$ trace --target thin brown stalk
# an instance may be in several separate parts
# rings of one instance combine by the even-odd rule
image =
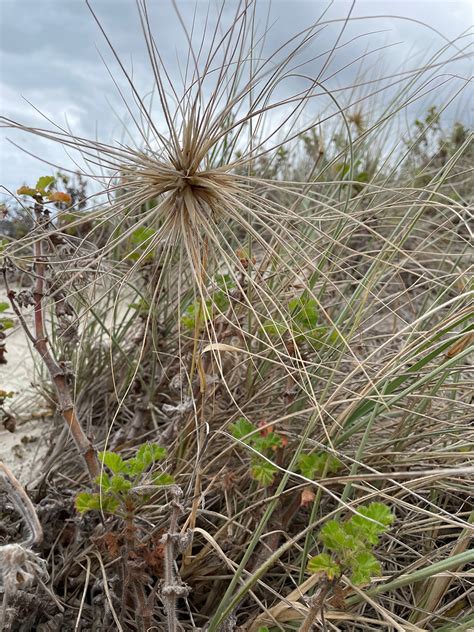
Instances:
[[[44,287],[46,266],[42,239],[37,239],[34,243],[34,266],[35,284],[33,293],[34,309],[34,335],[30,330],[15,299],[16,292],[9,288],[6,270],[2,270],[8,297],[13,309],[18,317],[21,325],[26,334],[39,354],[49,373],[57,394],[59,409],[63,418],[69,429],[78,450],[86,464],[92,482],[100,475],[100,466],[96,451],[90,439],[86,435],[78,419],[75,407],[68,382],[66,370],[54,358],[50,351],[44,321]],[[44,222],[44,209],[42,198],[38,196],[34,208],[37,225],[41,227]]]
[[[302,624],[299,629],[299,632],[311,632],[315,619],[320,614],[323,630],[326,630],[326,626],[324,620],[324,615],[323,611],[324,605],[324,601],[330,589],[330,586],[326,580],[322,582],[321,586],[317,588],[316,593],[309,599],[309,610]]]
[[[182,491],[178,486],[173,486],[171,492],[173,499],[170,504],[171,509],[170,518],[170,522],[168,532],[164,534],[161,540],[164,546],[164,583],[161,590],[162,600],[165,606],[167,617],[167,628],[169,632],[177,632],[180,628],[176,612],[177,601],[179,597],[185,597],[188,593],[188,587],[176,576],[175,565],[176,556],[180,548],[180,544],[183,537],[178,530],[178,521],[179,517],[183,512],[183,507],[179,500],[182,495]],[[183,539],[184,548],[187,543],[187,538]]]

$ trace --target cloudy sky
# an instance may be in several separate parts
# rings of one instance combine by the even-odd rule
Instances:
[[[462,58],[472,46],[472,3],[460,0],[359,0],[352,9],[351,20],[338,42],[344,20],[351,10],[352,2],[340,0],[330,3],[319,0],[264,0],[258,3],[256,21],[262,30],[269,26],[263,53],[268,54],[291,36],[323,17],[325,23],[306,50],[305,72],[314,76],[324,69],[322,78],[325,88],[338,89],[342,99],[349,98],[350,88],[362,76],[373,79],[419,67],[431,61],[440,65],[420,90],[420,96],[404,114],[405,125],[430,104],[449,105],[446,116],[472,123],[472,110],[469,104],[469,87],[456,96],[472,72],[472,59]],[[105,63],[120,87],[126,92],[126,83],[96,22],[83,0],[0,0],[0,82],[2,115],[30,126],[51,127],[45,117],[62,126],[68,126],[79,136],[97,138],[104,142],[123,141],[127,113]],[[135,0],[90,0],[91,5],[127,69],[131,71],[140,94],[147,95],[153,88],[153,78],[144,45]],[[55,164],[74,167],[71,159],[59,145],[15,131],[0,130],[1,185],[13,190],[25,182],[32,183],[40,175],[54,172],[54,168],[43,164],[11,144],[9,140]],[[179,85],[187,43],[180,21],[169,0],[149,0],[150,20],[156,42],[173,82]],[[177,1],[181,18],[190,29],[194,23],[194,47],[203,37],[208,46],[217,14],[224,4],[217,0]],[[223,24],[228,24],[237,4],[231,0],[224,5]],[[380,106],[394,92],[386,91],[364,108]],[[338,49],[328,67],[324,67],[327,54],[337,41]]]

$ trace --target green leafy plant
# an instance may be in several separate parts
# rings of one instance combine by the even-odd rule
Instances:
[[[24,195],[29,196],[35,199],[48,200],[51,202],[57,202],[71,204],[71,194],[55,190],[56,179],[52,176],[41,176],[34,187],[24,186],[20,187],[17,191],[17,195]]]
[[[157,231],[151,228],[145,226],[141,226],[133,231],[129,239],[127,259],[136,262],[140,260],[142,262],[148,262],[153,260],[154,256],[154,251],[151,247],[157,235]]]
[[[2,316],[1,315],[4,312],[9,308],[9,304],[5,302],[0,302],[0,365],[8,363],[5,357],[6,352],[5,343],[5,339],[6,337],[4,332],[9,329],[13,327],[14,321],[10,318]]]
[[[285,335],[290,337],[300,344],[304,344],[308,345],[314,349],[320,349],[324,344],[328,345],[336,343],[339,338],[337,332],[331,332],[329,327],[319,323],[319,312],[317,302],[313,299],[304,295],[291,299],[288,303],[288,307],[289,315],[286,323],[281,322],[274,320],[266,320],[263,324],[263,330],[271,337],[281,337]]]
[[[240,440],[250,446],[256,451],[268,458],[272,456],[277,450],[283,448],[286,443],[286,439],[269,427],[260,429],[245,418],[241,416],[235,424],[231,424],[230,429],[233,437]],[[266,487],[272,484],[278,468],[266,459],[263,459],[254,454],[251,460],[250,472],[252,477],[262,485]]]
[[[229,290],[235,288],[235,284],[232,280],[229,275],[218,275],[215,281],[215,288],[211,293],[208,299],[202,301],[198,299],[189,305],[181,317],[181,323],[184,328],[188,330],[193,330],[197,322],[210,322],[220,313],[224,312],[228,307],[230,302],[229,297]]]
[[[14,323],[13,319],[8,317],[0,316],[0,331],[4,331],[13,327]],[[0,302],[0,315],[4,313],[10,307],[9,303],[5,302]]]
[[[140,316],[145,316],[149,313],[150,307],[150,306],[149,302],[148,302],[142,298],[139,299],[139,300],[135,302],[128,305],[130,309],[136,310],[136,313]]]
[[[352,582],[357,585],[368,583],[372,577],[380,574],[381,569],[380,564],[373,553],[373,548],[378,544],[380,536],[388,530],[395,518],[389,507],[383,503],[373,502],[366,506],[360,507],[357,513],[344,522],[337,520],[331,520],[325,523],[318,535],[318,540],[330,553],[323,552],[311,558],[308,563],[307,570],[311,573],[324,573],[327,579],[331,581],[340,577],[343,573],[348,574]]]
[[[315,477],[322,476],[325,471],[328,474],[334,473],[341,469],[342,463],[337,457],[323,452],[318,453],[304,454],[300,456],[298,463],[299,470],[303,476],[310,479],[314,479]]]
[[[96,482],[99,487],[99,491],[95,493],[84,492],[79,494],[76,499],[76,509],[82,513],[95,510],[118,515],[124,517],[130,513],[131,509],[136,509],[148,499],[150,494],[150,488],[173,484],[174,480],[172,476],[163,472],[153,474],[153,466],[167,456],[166,449],[154,443],[146,443],[139,448],[135,456],[125,460],[118,454],[112,451],[98,452],[99,459],[110,472],[102,471]],[[136,490],[147,471],[151,473],[151,485],[146,485],[146,491]]]

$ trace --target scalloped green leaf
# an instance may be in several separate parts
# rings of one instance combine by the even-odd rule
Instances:
[[[380,535],[387,531],[393,522],[395,517],[388,506],[382,503],[374,502],[366,506],[358,507],[358,514],[353,515],[346,525],[347,532],[365,542],[372,545],[377,545]]]
[[[0,318],[0,330],[6,330],[14,327],[14,321],[10,318]]]
[[[126,494],[132,487],[132,483],[119,474],[117,474],[111,479],[110,484],[110,490],[116,493],[122,493]]]
[[[265,460],[257,459],[252,465],[251,470],[251,474],[252,478],[258,481],[262,485],[266,487],[272,484],[274,480],[275,475],[278,470],[274,465]]]
[[[158,486],[169,485],[171,485],[175,483],[175,481],[174,477],[167,473],[161,473],[153,477],[153,483]]]
[[[313,299],[304,297],[300,297],[290,300],[288,306],[294,320],[302,329],[309,329],[313,330],[316,328],[319,316],[318,303]]]
[[[136,464],[142,466],[143,470],[150,466],[153,463],[159,461],[163,459],[167,456],[167,450],[157,444],[153,443],[147,443],[140,446],[135,457]]]
[[[281,337],[288,331],[288,327],[286,325],[270,320],[266,320],[262,326],[262,330],[267,333],[271,337]]]
[[[341,574],[341,570],[339,565],[333,560],[331,556],[325,553],[322,553],[311,558],[308,563],[307,568],[308,572],[312,573],[325,572],[329,580],[333,579]]]
[[[240,440],[244,440],[246,443],[251,441],[251,437],[243,439],[248,435],[256,430],[256,426],[244,417],[240,417],[237,421],[229,426],[230,431],[233,437]]]
[[[321,543],[327,548],[332,551],[343,554],[346,550],[353,550],[357,548],[357,541],[355,537],[346,531],[345,525],[341,525],[337,520],[331,520],[326,522],[319,533],[318,537]]]
[[[43,176],[38,179],[38,180],[35,186],[36,190],[42,193],[43,193],[55,183],[55,178],[52,176]]]
[[[100,508],[104,512],[113,514],[116,513],[120,505],[120,501],[115,497],[108,495],[110,496],[102,496]]]
[[[109,476],[106,472],[102,471],[100,475],[95,479],[96,484],[98,484],[101,488],[103,492],[109,490],[111,485],[110,477]]]
[[[110,451],[103,452],[99,452],[98,455],[99,459],[115,474],[117,473],[126,471],[126,466],[125,462],[120,455],[114,452]]]
[[[75,504],[76,509],[81,513],[93,510],[100,510],[100,499],[98,494],[93,494],[86,492],[82,492],[76,497]]]
[[[273,451],[278,448],[281,448],[283,444],[281,436],[271,430],[270,432],[263,436],[257,435],[249,439],[255,449],[262,453]]]
[[[133,261],[143,260],[148,261],[153,259],[154,255],[153,250],[149,250],[149,247],[152,243],[156,235],[157,231],[151,228],[145,226],[141,226],[134,230],[129,239],[132,252],[127,255],[127,258]],[[143,254],[145,250],[147,254]]]
[[[336,457],[327,453],[319,452],[320,453],[302,454],[299,460],[298,466],[303,476],[313,480],[317,477],[322,476],[325,469],[327,474],[333,473],[339,470],[342,466],[342,462]]]
[[[351,576],[351,580],[355,585],[364,584],[370,582],[372,578],[380,575],[381,571],[381,567],[379,562],[371,552],[364,550],[355,555],[351,562],[351,568],[352,572]]]

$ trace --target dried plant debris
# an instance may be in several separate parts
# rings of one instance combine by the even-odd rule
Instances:
[[[14,460],[7,442],[1,447],[0,484],[0,570],[3,628],[11,632],[81,630],[248,632],[319,629],[340,632],[394,630],[447,632],[472,628],[472,479],[474,460],[472,414],[472,187],[468,177],[474,158],[471,129],[448,114],[464,88],[465,35],[454,41],[430,29],[441,45],[425,63],[412,56],[390,71],[391,51],[378,46],[377,18],[331,4],[311,22],[307,5],[294,36],[273,20],[286,4],[235,0],[217,8],[199,1],[190,13],[174,1],[164,21],[161,2],[130,2],[137,21],[128,31],[143,44],[131,63],[99,1],[82,5],[104,39],[106,70],[124,103],[124,134],[108,141],[52,122],[49,112],[41,128],[2,118],[1,124],[22,135],[66,149],[79,172],[48,173],[18,188],[1,212],[0,268],[7,296],[0,309],[0,413],[6,436],[17,427],[38,441],[21,445]],[[17,387],[3,371],[25,366],[21,351],[31,346],[35,367]],[[50,441],[50,451],[31,460],[28,448]],[[56,411],[57,426],[44,421],[44,409]],[[176,35],[176,55],[165,46],[170,34]],[[419,111],[431,94],[436,106]]]

